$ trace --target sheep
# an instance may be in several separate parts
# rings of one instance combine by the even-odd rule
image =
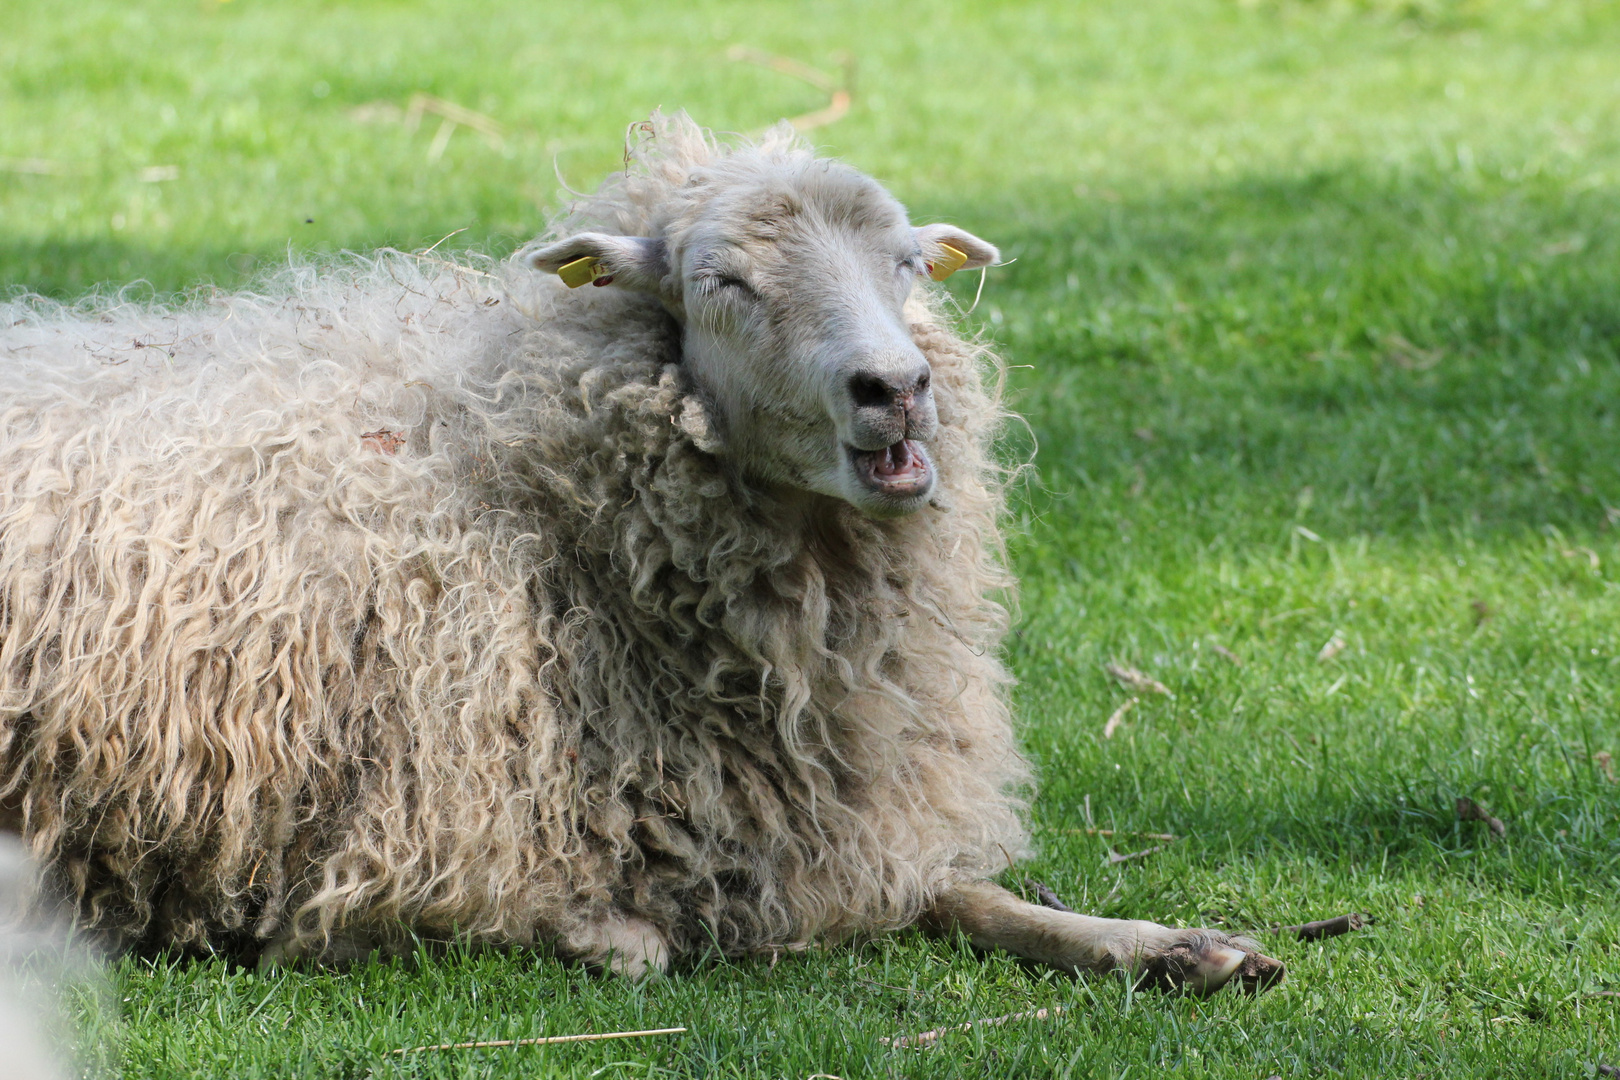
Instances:
[[[999,650],[1011,586],[998,531],[1004,479],[990,450],[1002,417],[987,347],[957,334],[923,280],[996,262],[995,247],[952,225],[910,226],[904,210],[875,180],[806,148],[788,129],[724,145],[682,115],[653,115],[632,142],[626,168],[556,219],[548,236],[501,263],[384,253],[327,266],[293,265],[251,293],[201,295],[185,305],[19,300],[4,311],[0,478],[0,825],[21,832],[85,924],[116,944],[331,962],[453,937],[491,946],[533,947],[637,977],[711,950],[732,956],[919,926],[1073,971],[1120,969],[1139,979],[1208,992],[1231,980],[1259,988],[1283,970],[1245,939],[1033,907],[988,880],[1028,846],[1022,816],[1030,772],[1014,741]]]

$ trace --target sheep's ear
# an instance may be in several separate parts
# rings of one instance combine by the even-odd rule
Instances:
[[[996,247],[964,230],[945,224],[918,226],[914,231],[930,276],[935,280],[943,280],[956,270],[979,268],[999,261],[999,253]]]
[[[518,256],[523,263],[534,269],[558,274],[571,289],[588,283],[598,286],[614,284],[637,291],[658,292],[660,282],[667,272],[665,244],[659,240],[592,233],[583,233],[567,239],[526,250]]]

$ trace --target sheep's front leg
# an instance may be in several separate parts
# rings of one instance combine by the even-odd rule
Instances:
[[[669,965],[669,944],[663,933],[650,923],[639,918],[612,913],[591,926],[586,934],[586,941],[578,948],[579,958],[588,963],[597,964],[618,975],[639,979],[663,973]]]
[[[999,949],[1070,972],[1124,970],[1139,984],[1208,994],[1234,979],[1246,992],[1262,991],[1282,979],[1284,964],[1260,954],[1256,943],[1206,930],[1176,930],[1149,922],[1098,918],[1034,905],[987,881],[962,882],[941,894],[924,920],[925,926],[945,933],[959,928],[977,948]]]

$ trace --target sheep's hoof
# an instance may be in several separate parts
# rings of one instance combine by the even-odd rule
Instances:
[[[1179,931],[1176,940],[1139,959],[1132,967],[1137,987],[1189,993],[1199,996],[1209,995],[1230,982],[1244,992],[1255,993],[1268,989],[1283,979],[1286,969],[1283,963],[1260,953],[1256,943],[1244,938],[1231,938],[1213,931]]]

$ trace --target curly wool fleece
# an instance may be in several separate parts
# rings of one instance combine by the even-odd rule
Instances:
[[[991,873],[1024,846],[1018,793],[1027,771],[1013,744],[997,647],[1004,629],[1000,475],[987,452],[1000,417],[988,353],[954,333],[920,294],[907,308],[914,338],[931,364],[942,430],[931,446],[941,482],[932,506],[901,520],[870,520],[837,500],[753,487],[709,425],[710,404],[682,373],[680,326],[651,298],[607,288],[572,291],[509,263],[478,266],[393,254],[286,270],[256,291],[165,307],[106,299],[68,308],[33,298],[4,306],[0,348],[0,820],[21,831],[88,924],[121,941],[252,953],[270,941],[465,935],[492,944],[550,943],[565,955],[600,955],[604,923],[638,917],[665,934],[674,953],[841,937],[911,924],[948,881]],[[727,149],[680,117],[656,120],[630,168],[556,224],[552,232],[653,230],[699,169],[710,187],[815,161],[800,143],[780,137]]]

